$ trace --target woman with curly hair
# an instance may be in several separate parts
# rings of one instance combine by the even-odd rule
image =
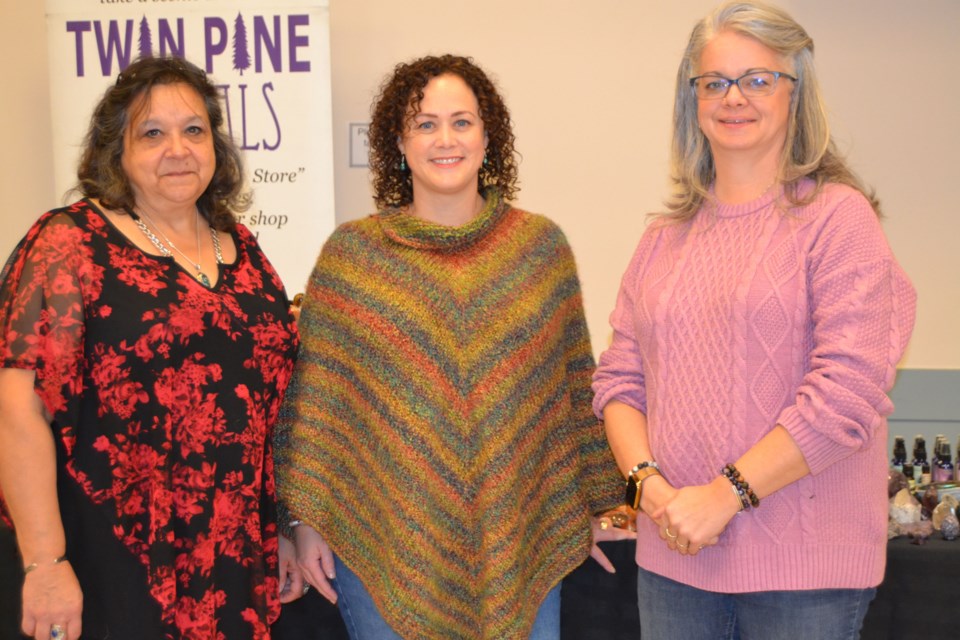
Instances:
[[[398,65],[375,101],[370,132],[371,162],[378,214],[341,226],[325,244],[309,282],[300,322],[303,346],[278,433],[279,487],[293,527],[299,562],[307,581],[339,606],[353,640],[398,638],[559,638],[559,581],[590,554],[609,567],[591,536],[591,515],[617,504],[617,472],[591,407],[590,378],[594,366],[574,260],[561,230],[545,217],[519,210],[508,203],[518,187],[510,114],[488,76],[468,58],[446,55]],[[622,530],[608,530],[597,535],[626,537]]]

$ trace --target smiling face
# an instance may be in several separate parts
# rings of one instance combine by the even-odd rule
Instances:
[[[772,95],[746,99],[736,85],[731,85],[726,96],[720,99],[698,100],[698,124],[709,142],[715,161],[721,162],[733,157],[748,157],[757,162],[778,164],[787,136],[793,82],[781,76]],[[715,74],[728,78],[737,78],[748,72],[763,70],[784,72],[792,75],[793,70],[779,54],[752,38],[729,31],[721,31],[704,47],[696,75]]]
[[[121,164],[129,180],[137,205],[151,212],[161,212],[180,207],[192,207],[210,183],[215,169],[215,156],[211,128],[203,100],[195,90],[184,83],[156,85],[142,98],[134,102],[130,109],[130,122],[124,137],[124,145]]]
[[[479,173],[485,153],[486,137],[476,96],[462,78],[454,74],[444,74],[432,78],[424,88],[418,112],[412,115],[400,143],[400,150],[405,155],[412,177],[414,200],[417,196],[464,195],[470,192],[477,193]]]

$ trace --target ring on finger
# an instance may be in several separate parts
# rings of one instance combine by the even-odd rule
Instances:
[[[664,532],[667,537],[672,540],[676,540],[678,536],[678,534],[672,534],[668,526],[667,528],[665,528]]]
[[[58,624],[52,624],[50,632],[50,636],[51,640],[60,640],[65,637],[64,630],[62,626]]]
[[[685,550],[689,547],[689,542],[686,544],[681,544],[678,542],[676,543],[678,548]]]

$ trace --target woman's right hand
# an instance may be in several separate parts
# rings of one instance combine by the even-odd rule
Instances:
[[[26,575],[22,592],[23,600],[22,632],[26,635],[41,640],[50,640],[52,625],[58,625],[65,631],[60,639],[77,640],[81,634],[81,617],[83,596],[77,579],[69,562],[54,563],[42,563]]]
[[[322,536],[314,529],[306,524],[300,524],[294,530],[297,562],[307,581],[322,595],[332,603],[337,604],[337,594],[330,582],[335,578],[334,562],[332,552]]]

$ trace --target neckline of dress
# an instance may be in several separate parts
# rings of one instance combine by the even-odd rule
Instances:
[[[139,246],[108,217],[98,202],[89,197],[85,197],[81,200],[103,220],[113,233],[117,234],[126,244],[149,258],[177,264],[183,271],[189,273],[189,271],[185,269],[172,256],[166,256],[148,252]],[[236,231],[227,232],[230,236],[236,249],[234,258],[232,262],[222,262],[217,265],[220,272],[217,283],[213,284],[213,289],[217,289],[220,280],[222,280],[224,270],[233,268],[240,264],[241,254],[244,250],[238,237]]]

